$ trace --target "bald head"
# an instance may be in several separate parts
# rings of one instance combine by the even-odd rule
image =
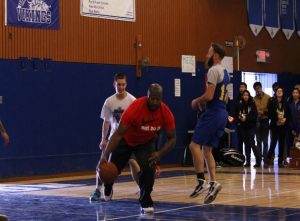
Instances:
[[[156,83],[152,84],[151,84],[148,89],[148,94],[147,105],[150,111],[156,111],[160,106],[162,99],[163,90],[162,86]]]
[[[154,83],[150,85],[148,89],[148,98],[149,96],[149,95],[154,94],[158,94],[162,95],[163,91],[163,89],[161,85],[156,83]]]

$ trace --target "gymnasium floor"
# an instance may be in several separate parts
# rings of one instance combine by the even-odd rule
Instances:
[[[193,191],[195,184],[195,176],[191,167],[178,167],[162,170],[161,176],[156,181],[153,194],[155,213],[151,216],[140,215],[137,192],[137,188],[128,173],[120,176],[114,187],[114,201],[107,202],[89,203],[90,192],[94,190],[94,177],[90,175],[86,176],[36,180],[0,184],[0,214],[5,214],[13,221],[37,220],[42,221],[59,221],[63,220],[82,221],[115,220],[201,220],[236,221],[240,220],[271,221],[300,221],[300,181],[299,170],[284,168],[278,168],[276,164],[273,168],[264,168],[254,169],[238,167],[226,167],[217,169],[217,179],[224,187],[212,205],[203,205],[204,194],[192,199],[188,195]]]

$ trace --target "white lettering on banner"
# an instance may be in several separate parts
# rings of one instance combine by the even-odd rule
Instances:
[[[286,15],[287,13],[287,6],[289,5],[289,1],[287,0],[281,0],[280,3],[281,10],[281,14],[282,14]]]
[[[96,17],[115,20],[134,21],[135,21],[135,0],[81,0],[81,15],[84,16],[92,17]]]
[[[51,22],[51,10],[50,12],[51,4],[50,6],[46,4],[43,0],[32,0],[30,3],[28,0],[28,8],[24,8],[26,1],[22,0],[19,0],[18,6],[16,7],[18,20],[19,21],[34,23],[45,23],[50,24]]]

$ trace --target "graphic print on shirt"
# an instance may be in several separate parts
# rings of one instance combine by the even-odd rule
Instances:
[[[125,110],[120,107],[118,107],[118,108],[113,110],[112,115],[113,113],[113,118],[115,118],[115,119],[119,124],[119,122],[124,111]]]
[[[152,124],[156,122],[160,120],[155,118],[150,119],[146,119],[142,118],[141,123],[141,130],[144,131],[159,131],[161,128],[161,126],[155,126]],[[151,124],[153,125],[148,125]]]

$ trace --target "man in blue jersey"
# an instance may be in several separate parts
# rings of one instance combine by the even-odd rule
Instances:
[[[226,108],[227,92],[226,88],[230,81],[229,76],[225,68],[220,64],[225,54],[225,50],[220,44],[212,43],[206,56],[206,63],[209,68],[207,76],[207,88],[203,95],[192,100],[192,108],[197,108],[206,104],[206,109],[204,113],[198,121],[195,127],[193,136],[190,144],[190,148],[193,158],[198,184],[190,197],[195,197],[206,190],[209,189],[207,196],[205,198],[204,203],[207,204],[215,200],[218,193],[222,187],[220,183],[216,182],[215,171],[215,161],[211,150],[218,147],[219,140],[222,136],[227,122],[228,116]],[[207,168],[210,178],[210,182],[206,182],[204,175],[204,159],[205,159]]]

